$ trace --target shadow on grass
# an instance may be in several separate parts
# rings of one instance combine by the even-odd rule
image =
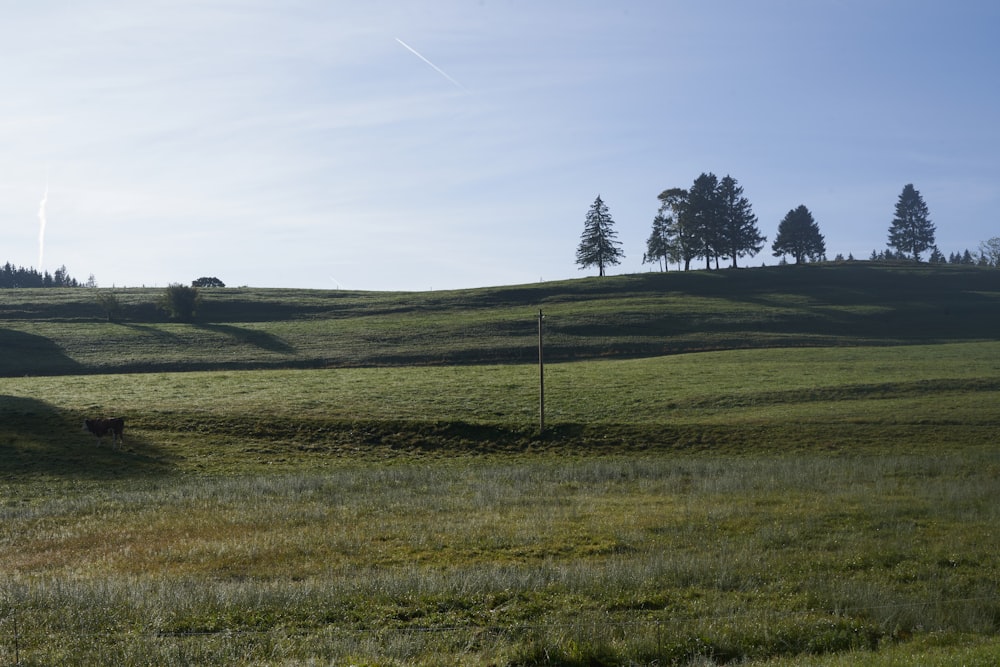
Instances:
[[[83,430],[84,415],[60,410],[39,399],[0,395],[0,476],[10,479],[19,479],[32,476],[45,476],[97,480],[133,477],[155,477],[172,473],[173,467],[166,453],[160,448],[148,442],[131,437],[126,419],[125,442],[118,450],[112,446],[110,437],[105,437],[100,445],[94,436]]]
[[[280,338],[276,336],[263,331],[248,329],[230,325],[216,324],[196,324],[200,328],[229,336],[240,343],[253,346],[266,351],[285,354],[294,354],[296,349]]]
[[[132,322],[120,321],[115,321],[115,324],[136,331],[142,332],[164,343],[177,343],[181,341],[181,337],[172,332],[156,326]]]
[[[80,372],[82,367],[75,361],[67,356],[51,339],[42,336],[9,329],[0,329],[0,350],[7,352],[0,356],[0,376],[40,375],[71,374]]]

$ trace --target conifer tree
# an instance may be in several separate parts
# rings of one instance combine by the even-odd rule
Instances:
[[[787,254],[795,257],[797,265],[805,260],[818,261],[825,255],[825,240],[810,211],[803,204],[795,209],[790,210],[779,224],[778,232],[772,247],[774,257],[782,257]]]
[[[920,194],[912,184],[907,184],[900,195],[895,208],[895,215],[889,230],[888,246],[897,249],[899,255],[905,258],[908,254],[916,261],[920,262],[920,253],[931,248],[935,242],[935,227],[929,218],[928,208]]]
[[[611,216],[608,208],[599,195],[588,212],[585,223],[585,227],[576,255],[576,263],[582,268],[593,266],[598,266],[600,276],[604,276],[606,267],[610,265],[617,265],[624,256],[614,228],[614,221]]]
[[[737,268],[737,257],[754,256],[764,247],[767,238],[762,236],[757,226],[757,217],[753,213],[749,200],[743,194],[743,189],[733,177],[727,175],[720,181],[718,190],[720,210],[720,250],[731,258],[733,268]]]
[[[703,257],[706,261],[706,269],[711,269],[711,259],[717,259],[722,252],[721,207],[718,178],[712,173],[702,173],[694,182],[688,193],[682,216],[682,224],[688,231],[695,243],[693,252],[695,257]]]

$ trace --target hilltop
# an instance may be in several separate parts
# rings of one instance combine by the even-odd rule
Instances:
[[[377,292],[243,288],[205,289],[196,322],[173,323],[155,306],[162,289],[112,289],[121,305],[121,315],[111,323],[97,301],[99,291],[89,288],[0,290],[0,342],[4,350],[0,376],[262,368],[308,368],[479,363],[529,363],[537,358],[537,311],[545,312],[546,359],[553,362],[578,359],[658,356],[692,351],[813,346],[896,345],[995,339],[1000,328],[1000,270],[958,265],[899,265],[855,262],[732,270],[654,273],[464,290],[420,292]]]

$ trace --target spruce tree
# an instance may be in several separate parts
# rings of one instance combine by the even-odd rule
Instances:
[[[737,269],[737,258],[748,255],[752,257],[764,247],[767,238],[762,236],[757,226],[757,217],[753,213],[749,200],[743,194],[743,189],[734,178],[728,175],[720,181],[718,190],[720,210],[720,250],[732,258],[732,267]]]
[[[598,266],[600,276],[604,276],[606,267],[610,265],[617,265],[624,256],[614,228],[614,221],[611,216],[608,208],[599,195],[588,212],[585,223],[585,227],[576,255],[576,263],[582,268],[593,266]]]
[[[779,224],[778,232],[772,247],[774,257],[782,257],[787,254],[794,256],[797,264],[805,260],[818,261],[826,254],[825,241],[810,211],[803,204],[795,209],[790,210]]]
[[[902,258],[909,254],[916,261],[920,262],[920,253],[930,249],[935,243],[935,227],[929,218],[928,208],[920,194],[912,184],[907,184],[900,195],[895,208],[895,215],[889,230],[888,246],[897,249]]]
[[[702,173],[694,182],[689,190],[682,217],[682,224],[690,234],[695,243],[693,253],[695,257],[703,257],[706,261],[706,268],[711,270],[711,260],[718,257],[722,252],[721,206],[718,178],[712,173]]]

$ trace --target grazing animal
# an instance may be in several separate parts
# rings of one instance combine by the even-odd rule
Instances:
[[[124,429],[124,418],[120,417],[108,418],[86,419],[84,423],[85,429],[97,437],[99,445],[101,443],[103,436],[110,432],[112,435],[112,446],[124,443],[123,433]]]

